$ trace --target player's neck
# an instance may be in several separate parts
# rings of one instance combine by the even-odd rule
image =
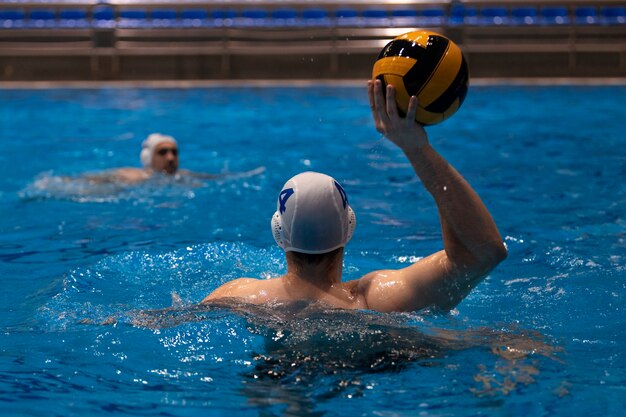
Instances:
[[[342,261],[336,262],[329,266],[323,263],[312,265],[300,265],[297,267],[288,264],[288,271],[284,278],[289,285],[292,285],[296,288],[300,288],[313,287],[323,291],[341,282],[342,268]]]

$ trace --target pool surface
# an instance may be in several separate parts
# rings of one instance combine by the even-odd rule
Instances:
[[[399,268],[442,248],[436,208],[400,151],[377,135],[370,117],[365,86],[262,87],[245,86],[222,88],[151,89],[131,88],[0,90],[0,210],[0,338],[0,415],[59,416],[110,415],[215,416],[571,416],[619,416],[626,412],[626,286],[626,134],[623,127],[626,86],[472,87],[461,110],[446,122],[428,129],[432,145],[472,183],[491,211],[508,246],[509,256],[451,313],[380,314],[297,305],[276,309],[235,305],[200,308],[194,305],[219,285],[235,277],[274,277],[286,271],[283,255],[273,242],[269,226],[278,191],[286,180],[304,169],[325,172],[342,182],[359,221],[353,239],[346,249],[344,279],[354,279],[374,269]],[[88,186],[79,174],[139,164],[140,142],[153,131],[172,135],[179,140],[182,167],[193,171],[229,174],[217,181],[178,181],[159,177],[144,184]]]

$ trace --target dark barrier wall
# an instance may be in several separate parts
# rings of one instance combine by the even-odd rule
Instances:
[[[0,80],[221,79],[340,79],[367,78],[376,55],[391,38],[408,31],[424,28],[445,34],[461,46],[469,62],[473,77],[626,77],[626,1],[529,1],[439,1],[389,2],[353,1],[333,2],[317,0],[250,2],[236,1],[136,2],[54,1],[0,2]]]

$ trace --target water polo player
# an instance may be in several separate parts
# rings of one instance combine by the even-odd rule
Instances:
[[[211,180],[244,178],[260,174],[265,171],[265,167],[260,166],[248,171],[236,172],[222,172],[218,174],[191,171],[179,168],[179,153],[177,141],[171,136],[158,133],[152,133],[142,143],[139,159],[144,168],[125,167],[112,169],[100,172],[84,174],[76,177],[70,176],[58,177],[65,183],[76,181],[87,182],[92,185],[111,184],[135,184],[150,180],[156,176],[160,176],[165,179],[170,178],[176,181],[180,180],[189,185],[201,185],[197,180]],[[45,183],[39,181],[40,187],[45,188]]]
[[[98,182],[99,179],[104,181],[109,180],[131,183],[144,181],[148,179],[155,173],[160,173],[166,175],[175,175],[179,170],[178,144],[172,136],[165,135],[158,133],[153,133],[146,138],[143,142],[140,154],[140,158],[143,168],[121,168],[98,175],[94,176],[89,176],[89,179]]]
[[[492,217],[477,194],[459,173],[430,146],[424,127],[414,121],[418,105],[416,97],[411,97],[406,118],[399,116],[395,100],[395,91],[392,85],[387,86],[386,101],[381,82],[377,80],[368,84],[369,98],[376,129],[403,151],[426,189],[433,196],[438,209],[442,229],[444,249],[422,259],[403,269],[372,271],[357,280],[341,282],[344,247],[351,238],[356,222],[345,191],[339,183],[327,175],[310,172],[300,174],[287,181],[278,197],[277,210],[271,221],[274,237],[286,253],[287,271],[285,275],[267,280],[240,278],[224,284],[204,299],[203,304],[218,299],[233,298],[253,304],[276,303],[304,300],[319,301],[334,307],[353,309],[369,309],[383,312],[400,311],[414,311],[429,307],[446,311],[458,304],[484,276],[506,257],[507,252]]]
[[[198,179],[212,179],[255,175],[265,170],[261,167],[243,173],[215,174],[188,171],[190,170],[179,169],[179,154],[177,141],[171,136],[158,133],[152,133],[142,143],[140,155],[140,161],[144,168],[125,167],[106,171],[101,173],[84,175],[84,178],[95,184],[102,183],[139,183],[150,179],[156,174],[168,176],[176,178],[183,177],[190,177]]]
[[[144,168],[155,172],[159,172],[170,175],[175,174],[178,170],[179,165],[178,152],[178,146],[176,140],[170,136],[155,133],[150,135],[142,144],[142,149],[140,155],[141,162]]]

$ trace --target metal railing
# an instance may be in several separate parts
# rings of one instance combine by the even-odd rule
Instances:
[[[365,59],[372,59],[391,38],[406,31],[424,28],[444,33],[459,44],[480,76],[483,67],[486,75],[533,75],[514,66],[524,62],[524,56],[548,62],[537,66],[538,70],[550,73],[549,60],[558,67],[560,75],[603,75],[626,76],[626,1],[584,1],[578,0],[533,2],[512,0],[502,1],[467,0],[457,1],[279,1],[188,1],[181,2],[112,0],[108,1],[0,1],[0,79],[45,77],[46,67],[33,70],[32,59],[53,60],[60,69],[64,62],[87,66],[80,72],[68,66],[67,71],[76,71],[77,77],[95,79],[129,77],[159,76],[155,68],[140,62],[160,60],[173,68],[167,77],[231,78],[245,76],[244,66],[259,65],[257,76],[270,77],[300,76],[288,66],[303,67],[302,74],[338,78],[365,75]],[[307,59],[309,67],[316,68],[312,73],[305,68]],[[592,60],[600,62],[594,68]]]

